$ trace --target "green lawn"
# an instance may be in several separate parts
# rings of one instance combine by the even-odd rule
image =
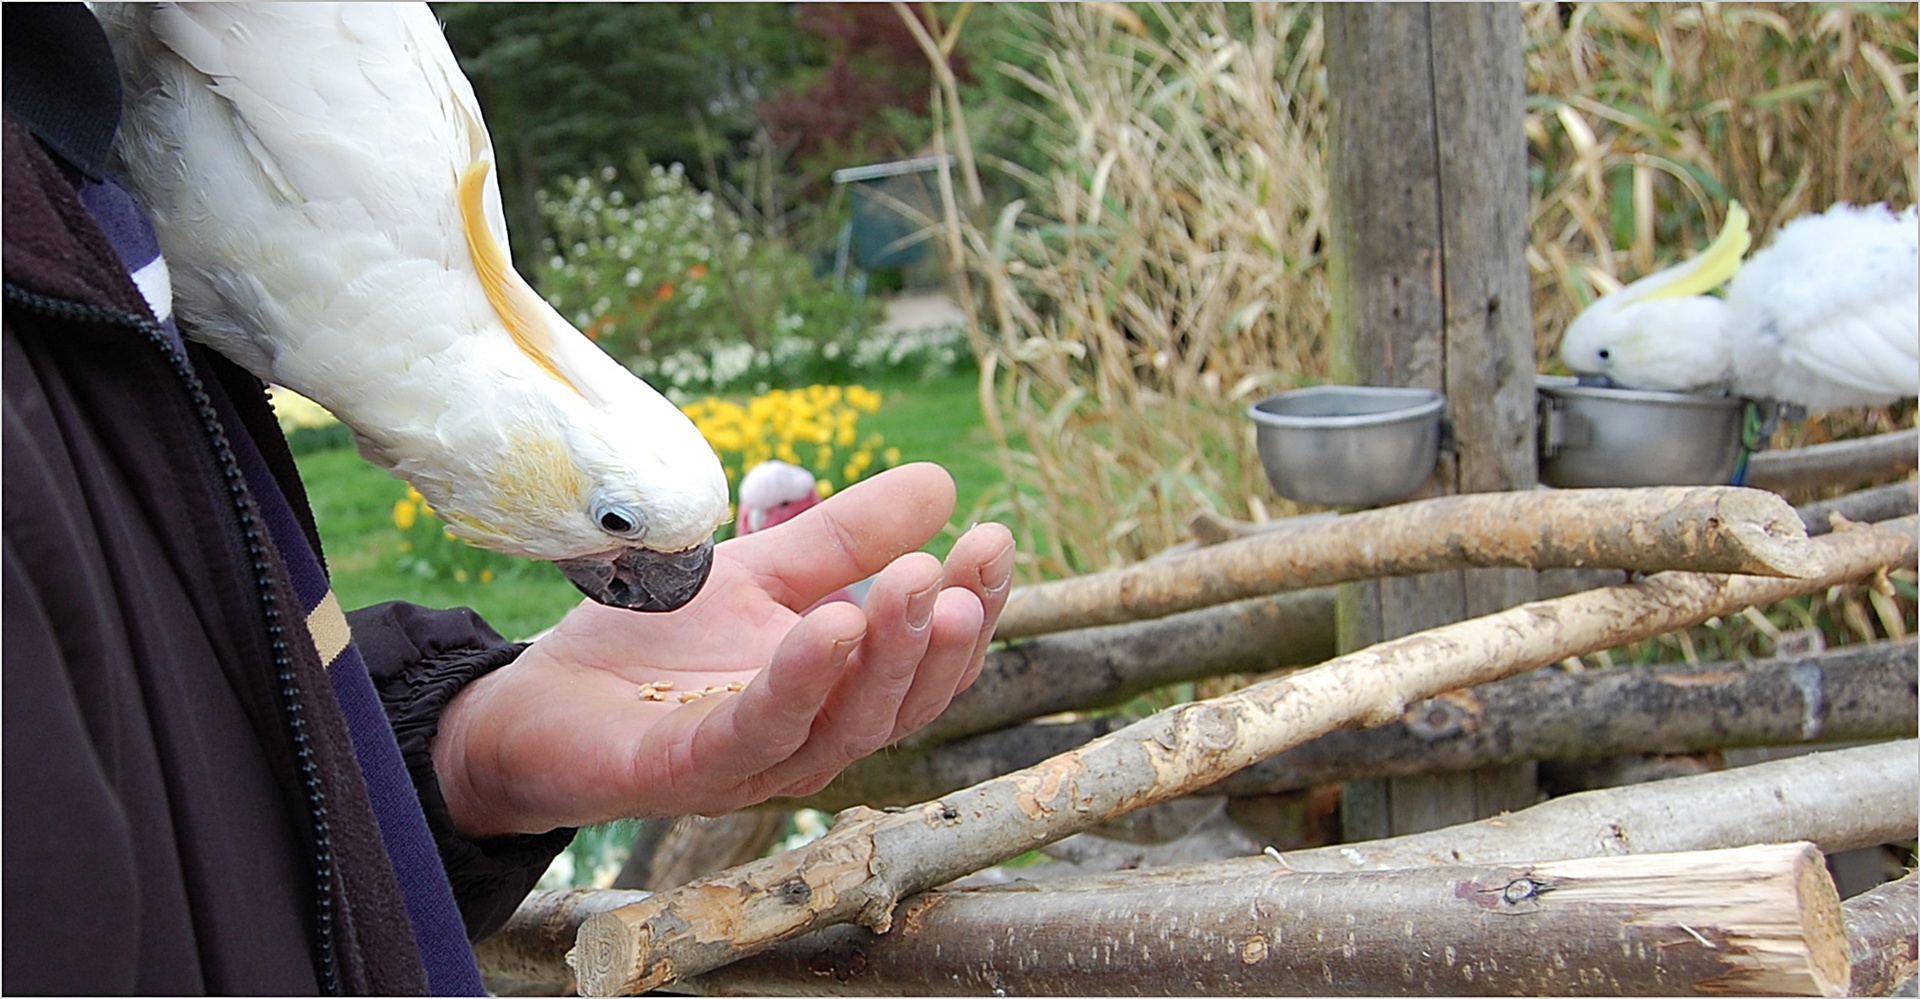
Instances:
[[[978,519],[1003,476],[979,407],[976,374],[969,371],[924,383],[916,379],[868,382],[868,386],[883,394],[882,409],[861,422],[862,430],[881,433],[888,446],[900,448],[902,461],[931,460],[945,467],[956,481],[956,509],[949,529],[926,547],[943,557],[957,536]]]
[[[527,563],[486,583],[427,578],[399,569],[401,537],[392,522],[393,504],[403,495],[403,485],[364,462],[350,447],[306,453],[298,459],[321,532],[336,591],[347,608],[396,598],[432,606],[471,606],[508,637],[524,637],[546,627],[579,600],[578,594],[549,563]],[[942,464],[954,475],[959,495],[954,524],[926,548],[943,556],[1000,477],[975,396],[976,378],[970,371],[928,382],[908,379],[868,383],[884,396],[881,411],[862,420],[861,431],[882,433],[888,446],[900,448],[902,461],[929,460]]]

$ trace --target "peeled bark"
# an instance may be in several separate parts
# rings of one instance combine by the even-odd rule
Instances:
[[[1299,874],[1270,861],[1258,873],[1203,865],[970,890],[928,892],[904,902],[889,934],[842,926],[795,940],[682,985],[708,995],[1501,995],[1846,995],[1849,964],[1840,903],[1817,850],[1799,842],[1714,851],[1367,873]]]
[[[1442,829],[1367,842],[1284,853],[1287,866],[1304,871],[1382,870],[1445,863],[1506,863],[1541,857],[1570,857],[1720,848],[1759,842],[1809,840],[1827,854],[1912,839],[1920,806],[1920,744],[1911,739],[1816,753],[1705,774],[1566,795],[1517,812]]]
[[[1905,877],[1879,886],[1842,903],[1851,963],[1851,995],[1882,996],[1893,994],[1896,987],[1913,978],[1920,967],[1920,890],[1916,882],[1916,874],[1910,872]]]
[[[1052,713],[1117,704],[1136,694],[1171,683],[1234,672],[1260,673],[1323,661],[1334,654],[1334,590],[1327,588],[1275,595],[1187,612],[1155,620],[1064,632],[1015,643],[990,652],[981,676],[937,719],[909,742],[916,745],[930,744]]]
[[[1399,638],[1222,697],[1177,706],[1051,760],[910,809],[885,814],[858,807],[841,814],[829,835],[805,847],[737,868],[586,921],[572,957],[583,992],[605,995],[634,993],[717,967],[809,929],[853,919],[884,932],[898,899],[1136,809],[1210,784],[1239,768],[1342,726],[1390,722],[1418,700],[1779,599],[1816,590],[1914,560],[1914,523],[1904,521],[1840,532],[1808,544],[1815,575],[1799,580],[1670,572],[1633,584],[1538,602]]]
[[[1748,485],[1787,494],[1801,493],[1822,487],[1887,481],[1901,477],[1920,465],[1920,429],[1910,429],[1788,450],[1757,452],[1750,457],[1747,473]]]
[[[1797,515],[1778,497],[1764,491],[1726,487],[1668,487],[1664,488],[1552,490],[1447,496],[1341,516],[1309,529],[1266,532],[1110,571],[1015,589],[1002,614],[996,634],[1005,639],[1153,617],[1270,593],[1364,579],[1475,567],[1565,568],[1603,567],[1652,572],[1677,569],[1793,577],[1813,571],[1801,541],[1806,535]]]

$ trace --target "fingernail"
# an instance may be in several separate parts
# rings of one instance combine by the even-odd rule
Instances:
[[[906,616],[909,627],[916,631],[926,628],[930,623],[939,586],[933,586],[909,595],[906,607]]]
[[[989,593],[996,593],[1005,588],[1010,581],[1013,570],[1013,547],[1010,545],[980,570],[980,578],[983,585]]]

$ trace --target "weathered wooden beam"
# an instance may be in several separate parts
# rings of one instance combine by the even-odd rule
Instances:
[[[804,847],[731,870],[586,921],[572,957],[583,994],[630,994],[707,971],[812,928],[853,920],[884,932],[898,899],[1128,812],[1203,787],[1252,762],[1347,724],[1384,724],[1421,699],[1753,606],[1820,589],[1915,559],[1915,523],[1903,520],[1834,534],[1811,543],[1823,571],[1804,580],[1666,572],[1634,584],[1542,601],[1394,640],[1213,699],[1177,706],[1059,757],[914,808],[885,813],[857,807],[841,814],[829,835]]]
[[[1809,502],[1796,507],[1811,537],[1832,531],[1832,515],[1837,514],[1852,522],[1872,522],[1914,515],[1920,504],[1920,482],[1909,480],[1860,490],[1829,499]]]
[[[1909,640],[1851,647],[1793,659],[1620,667],[1574,674],[1548,669],[1419,702],[1397,721],[1374,729],[1338,731],[1260,762],[1211,787],[1210,793],[1245,795],[1291,790],[1333,780],[1471,770],[1488,764],[1529,760],[1593,759],[1617,755],[1679,753],[1739,747],[1870,740],[1914,735],[1920,706],[1915,697],[1916,643]]]
[[[1344,874],[1294,873],[1271,861],[1259,872],[1200,865],[968,890],[926,892],[902,904],[889,934],[847,926],[809,935],[681,985],[705,995],[1384,995],[1846,995],[1849,963],[1841,906],[1818,850],[1797,842],[1698,852]]]
[[[1235,672],[1259,673],[1325,661],[1333,656],[1334,593],[1329,587],[1250,599],[1139,622],[1057,632],[993,649],[974,685],[957,696],[943,715],[911,739],[908,745],[927,745],[1057,712],[1106,706],[1166,684]]]
[[[1325,873],[1426,867],[1449,864],[1500,865],[1551,859],[1676,852],[1805,840],[1830,853],[1910,837],[1920,797],[1920,743],[1908,740],[1788,758],[1704,775],[1569,795],[1493,820],[1386,841],[1284,853],[1279,864],[1264,856],[1249,856],[1207,865],[1228,878],[1258,879],[1279,870]],[[501,932],[476,947],[490,988],[501,994],[570,994],[575,987],[564,957],[581,925],[590,917],[647,899],[646,892],[576,890],[532,893]],[[1899,940],[1901,912],[1868,925],[1853,914],[1864,902],[1849,902],[1849,937],[1864,940],[1894,963],[1883,972],[1855,982],[1900,974]],[[1864,959],[1855,947],[1855,968]]]
[[[1323,871],[1390,869],[1439,863],[1504,863],[1527,859],[1720,848],[1751,843],[1806,839],[1830,854],[1913,838],[1920,797],[1920,743],[1910,739],[1816,753],[1703,774],[1565,795],[1517,812],[1448,828],[1361,843],[1294,851],[1283,855],[1293,869]]]
[[[1336,373],[1342,382],[1435,389],[1444,394],[1453,439],[1428,486],[1428,495],[1532,489],[1537,479],[1535,370],[1528,270],[1524,257],[1527,234],[1524,42],[1519,8],[1498,4],[1419,5],[1362,3],[1323,5],[1329,109],[1329,267]],[[1532,573],[1484,569],[1397,576],[1343,586],[1339,645],[1343,651],[1510,606],[1538,595]],[[1532,769],[1523,764],[1466,776],[1424,779],[1402,786],[1368,782],[1343,796],[1343,822],[1349,837],[1361,838],[1448,823],[1525,804],[1535,794]]]

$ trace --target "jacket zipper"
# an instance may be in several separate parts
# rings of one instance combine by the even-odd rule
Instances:
[[[226,484],[246,545],[269,640],[283,720],[291,736],[305,794],[314,847],[315,909],[315,969],[323,995],[340,995],[339,963],[334,925],[334,863],[327,796],[306,724],[268,556],[269,548],[242,471],[228,441],[224,426],[202,382],[185,355],[155,322],[132,312],[45,296],[8,283],[4,287],[5,302],[63,321],[122,326],[139,332],[165,356],[178,379],[189,392]]]

